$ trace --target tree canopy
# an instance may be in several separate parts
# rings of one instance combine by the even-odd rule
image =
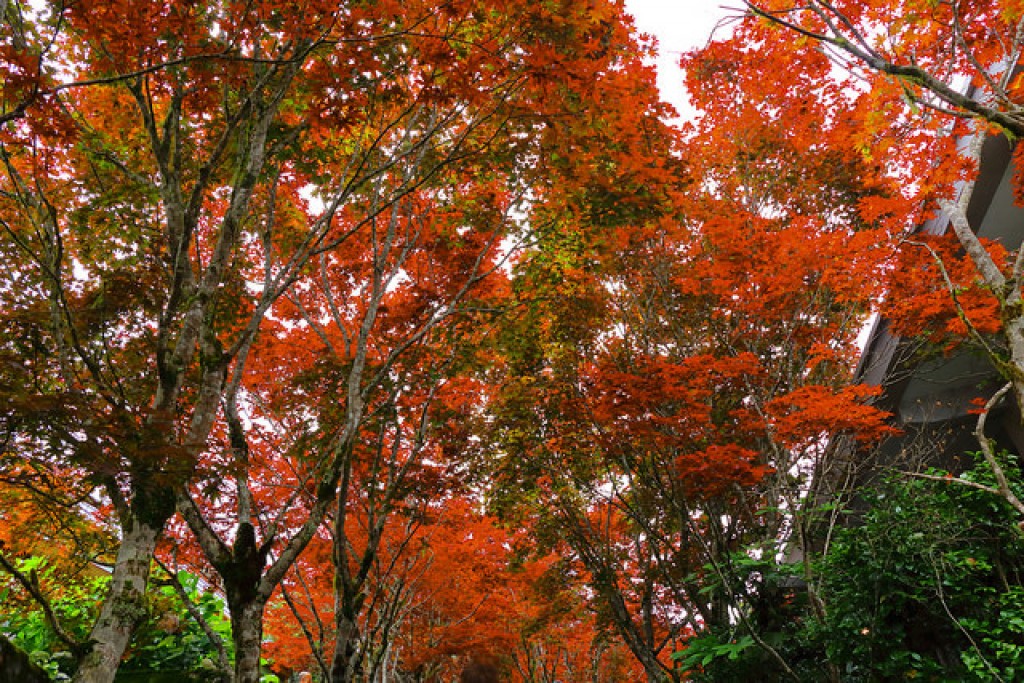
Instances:
[[[1016,458],[986,432],[986,418],[1009,400],[1024,406],[1024,322],[1021,243],[981,237],[975,189],[986,140],[1020,136],[1019,72],[1024,7],[1008,2],[749,2],[728,33],[681,58],[696,119],[681,124],[657,94],[652,47],[617,0],[330,2],[84,0],[0,5],[0,578],[0,664],[61,680],[99,682],[165,675],[192,680],[489,681],[877,680],[923,675],[935,680],[1012,680],[1021,666],[1021,480]],[[926,357],[977,352],[1005,385],[977,405],[977,460],[953,473],[886,458],[902,429],[857,369],[863,327],[876,316]],[[921,228],[941,210],[950,230]]]

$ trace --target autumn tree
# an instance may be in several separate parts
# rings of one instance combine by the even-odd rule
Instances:
[[[976,433],[992,476],[971,475],[959,483],[1001,496],[1020,513],[1019,499],[1009,470],[1004,471],[985,432],[985,417],[1005,394],[1018,391],[1019,365],[1015,350],[1018,253],[977,237],[985,192],[975,193],[975,181],[983,156],[1003,132],[1013,141],[1019,131],[1016,93],[1020,43],[1020,9],[1011,3],[752,3],[731,34],[684,58],[690,88],[706,117],[695,124],[696,142],[707,140],[706,155],[733,159],[713,181],[733,197],[764,197],[764,189],[816,179],[825,202],[806,204],[800,213],[846,237],[846,246],[778,258],[788,269],[802,263],[834,276],[833,259],[865,259],[860,281],[876,293],[861,299],[851,312],[881,305],[881,313],[897,316],[891,327],[901,334],[927,337],[942,353],[966,341],[986,353],[1007,384],[983,407]],[[832,556],[832,535],[815,542],[815,521],[842,514],[826,494],[852,480],[858,461],[870,467],[867,449],[833,449],[838,440],[818,441],[832,450],[810,460],[796,429],[810,426],[796,410],[773,427],[773,439],[795,456],[794,465],[816,462],[834,469],[814,476],[824,487],[809,486],[807,498],[785,498],[783,530],[800,550],[809,603],[790,613],[749,610],[754,629],[784,637],[792,657],[814,657],[812,680],[819,680],[824,668],[833,680],[866,662],[830,659],[822,649],[813,655],[799,651],[801,637],[779,623],[813,619],[818,628],[853,619],[843,590],[829,574],[845,561]],[[751,562],[740,556],[762,595],[782,567],[772,561]],[[717,655],[699,638],[681,659],[692,664]],[[759,211],[763,218],[777,218],[791,208],[773,198]],[[854,414],[847,410],[826,418],[819,435],[832,434],[824,426]],[[820,171],[837,170],[848,178],[835,186]],[[720,680],[735,680],[741,669],[725,666]],[[825,280],[819,275],[804,278],[807,288],[818,289]],[[812,320],[827,325],[835,303]],[[920,473],[920,477],[954,481],[951,475]],[[749,670],[765,671],[762,655]],[[848,188],[841,196],[830,195],[832,187]],[[774,605],[794,605],[792,594]],[[950,231],[954,240],[927,233]],[[830,370],[850,363],[850,353]],[[825,347],[835,351],[845,346],[832,342]],[[872,248],[891,250],[892,259]],[[789,679],[802,675],[790,667]],[[821,552],[820,563],[807,559]],[[870,490],[855,495],[870,498]]]
[[[80,680],[110,680],[144,610],[151,555],[177,507],[224,587],[231,610],[237,680],[257,679],[263,608],[297,557],[327,519],[333,524],[337,594],[333,677],[347,681],[359,676],[358,635],[366,582],[392,515],[433,493],[429,465],[444,446],[432,434],[434,404],[461,361],[460,339],[480,333],[505,276],[501,266],[523,240],[556,235],[563,219],[528,203],[576,172],[595,180],[628,162],[645,129],[629,132],[635,146],[622,153],[610,129],[626,134],[637,112],[630,97],[650,83],[619,7],[599,1],[552,7],[473,2],[279,6],[272,3],[75,3],[31,10],[5,3],[3,140],[3,251],[8,268],[2,289],[5,467],[55,472],[52,490],[71,485],[97,498],[98,521],[120,540],[109,590],[75,676]],[[348,517],[360,513],[369,530],[362,548],[351,542]],[[274,479],[285,462],[291,477]]]
[[[329,57],[312,64],[316,50],[336,43],[332,29],[358,42],[359,12],[307,7],[297,23],[270,7],[224,5],[180,8],[128,4],[53,6],[26,29],[23,16],[9,48],[37,38],[36,57],[46,60],[34,85],[33,106],[4,130],[4,250],[9,267],[4,306],[7,352],[22,357],[29,343],[41,360],[11,371],[8,421],[15,458],[75,465],[77,475],[102,488],[118,513],[121,541],[108,597],[90,638],[94,645],[77,672],[80,680],[109,679],[140,615],[153,545],[202,454],[222,398],[238,390],[245,358],[265,313],[313,253],[321,249],[339,207],[382,170],[378,150],[414,133],[392,130],[410,111],[399,111],[397,120],[351,122],[354,142],[337,150],[351,163],[322,196],[328,206],[300,224],[277,216],[308,207],[296,194],[306,180],[294,161],[301,136],[352,107],[372,106],[382,74],[375,54],[351,65],[356,82],[368,73],[358,102],[322,79]],[[419,138],[387,157],[386,166],[423,147]],[[20,64],[7,61],[7,80],[14,81]]]
[[[376,176],[339,216],[333,250],[300,276],[273,312],[272,324],[283,342],[315,349],[310,366],[277,367],[263,378],[242,384],[259,402],[291,414],[301,433],[308,415],[314,415],[312,468],[305,464],[303,487],[287,504],[307,503],[308,514],[264,574],[247,575],[255,584],[251,610],[258,615],[285,570],[332,508],[336,599],[332,678],[352,681],[367,675],[372,653],[361,644],[367,613],[376,609],[366,592],[389,523],[401,524],[402,510],[424,505],[445,485],[431,469],[458,469],[458,444],[447,444],[434,436],[434,414],[473,405],[461,393],[477,389],[452,375],[462,362],[463,346],[479,337],[505,292],[502,266],[524,240],[542,240],[555,218],[534,210],[524,198],[547,189],[551,170],[535,159],[567,155],[587,143],[588,129],[576,120],[583,107],[621,84],[602,72],[617,63],[637,60],[627,26],[615,8],[596,3],[552,14],[542,7],[485,14],[475,5],[436,15],[424,7],[423,33],[410,37],[405,49],[390,43],[380,49],[407,56],[422,51],[439,60],[479,59],[480,82],[464,93],[453,86],[425,89],[424,126],[448,118],[459,158],[438,167],[438,149],[424,147],[412,136],[415,155]],[[228,567],[226,539],[216,539],[216,524],[193,499],[183,499],[183,514],[213,562]],[[268,552],[287,522],[265,527],[261,550]],[[420,97],[420,78],[443,79],[437,74],[414,71],[407,85]],[[364,521],[365,533],[355,542],[347,520],[354,515]],[[619,122],[624,109],[607,107],[594,118]],[[596,162],[583,154],[571,167],[597,173]],[[425,163],[431,177],[421,187],[408,187]],[[239,438],[246,428],[231,416],[229,394],[228,424]],[[239,509],[248,495],[249,482],[238,479]],[[390,90],[387,105],[407,106]],[[238,439],[229,447],[241,454],[248,444]],[[558,59],[559,74],[547,73],[551,59]],[[273,351],[252,351],[275,363]],[[400,193],[401,198],[385,208],[390,193]],[[497,41],[485,50],[473,41]]]
[[[1018,406],[1024,404],[1024,384],[1020,370],[1024,365],[1024,319],[1021,315],[1021,274],[1024,262],[1020,248],[1006,258],[1002,246],[979,239],[980,220],[972,210],[977,176],[987,139],[1003,135],[1013,144],[1024,131],[1020,108],[1021,8],[1017,3],[851,3],[810,2],[798,7],[787,3],[747,2],[750,19],[743,33],[775,52],[827,54],[840,68],[831,77],[850,83],[862,93],[861,104],[849,113],[861,122],[866,154],[875,154],[888,165],[891,173],[910,179],[926,218],[936,205],[943,211],[935,231],[951,233],[973,272],[966,277],[948,250],[926,237],[904,241],[904,252],[922,251],[932,262],[934,290],[945,290],[947,317],[959,318],[960,338],[976,341],[1006,382],[986,407],[985,414],[1011,391]],[[976,438],[997,481],[991,491],[1005,498],[1020,515],[1024,507],[1010,487],[981,421]],[[922,257],[909,255],[905,263],[921,264]],[[913,280],[914,267],[902,270]]]
[[[545,547],[556,547],[575,563],[575,575],[590,588],[594,607],[643,665],[648,680],[678,680],[685,674],[669,656],[698,634],[745,635],[764,656],[764,669],[787,677],[792,669],[757,627],[757,616],[771,587],[753,580],[749,562],[789,547],[799,580],[816,589],[811,559],[821,540],[848,461],[843,443],[875,440],[887,432],[881,412],[865,404],[873,390],[848,386],[856,353],[855,338],[881,286],[889,236],[907,223],[898,182],[861,152],[856,125],[837,116],[822,122],[820,113],[847,103],[847,92],[828,80],[829,61],[815,54],[775,64],[779,83],[748,66],[764,58],[756,43],[739,40],[692,58],[688,86],[705,116],[686,130],[683,144],[664,137],[661,150],[648,152],[642,191],[621,182],[616,189],[630,190],[630,200],[605,204],[597,193],[562,197],[580,213],[596,212],[600,233],[580,232],[525,265],[519,281],[528,312],[505,337],[501,390],[494,400],[493,438],[504,448],[491,499],[497,510],[535,528]],[[784,83],[805,96],[795,103],[779,86]]]
[[[635,664],[615,638],[602,631],[571,583],[565,583],[561,557],[551,554],[535,559],[527,549],[531,541],[526,529],[509,529],[481,511],[473,496],[450,495],[409,517],[399,515],[405,524],[389,523],[365,588],[366,599],[373,607],[360,613],[359,636],[366,676],[408,677],[415,680],[457,680],[461,672],[479,663],[500,671],[503,680],[537,683],[627,680],[635,674]],[[330,539],[317,538],[281,584],[282,597],[269,606],[267,655],[281,676],[306,669],[327,678],[333,604],[332,576],[321,568],[330,562]],[[366,533],[365,519],[349,516],[351,542],[361,544]]]

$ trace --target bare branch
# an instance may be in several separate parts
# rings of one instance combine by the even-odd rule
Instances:
[[[1013,387],[1013,382],[1008,382],[988,400],[979,417],[975,431],[975,435],[981,448],[983,456],[996,479],[999,493],[1019,514],[1024,515],[1024,505],[1013,492],[1010,487],[1004,471],[995,456],[993,449],[993,441],[985,435],[986,420],[990,412]]]

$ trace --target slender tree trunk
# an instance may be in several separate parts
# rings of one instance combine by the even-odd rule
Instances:
[[[603,594],[603,598],[612,615],[612,620],[624,642],[644,668],[649,683],[665,683],[673,678],[673,674],[669,672],[661,665],[656,654],[635,624],[621,595],[615,587],[613,581],[607,581],[602,585],[596,585],[599,594]]]
[[[1004,370],[1004,375],[1009,375],[1008,379],[1013,383],[1013,390],[1018,404],[1024,414],[1024,315],[1021,311],[1023,305],[1019,297],[1015,296],[1010,299],[1008,308],[1012,307],[1013,315],[1008,317],[1004,323],[1005,335],[1007,339],[1010,352],[1011,362],[1010,367]]]
[[[108,593],[90,635],[93,647],[89,654],[83,659],[73,679],[74,683],[110,683],[114,678],[123,655],[138,625],[146,615],[146,590],[151,560],[164,523],[143,521],[138,515],[133,515],[133,519],[125,526],[110,582]]]

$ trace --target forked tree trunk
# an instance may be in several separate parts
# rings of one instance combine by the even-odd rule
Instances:
[[[151,561],[163,524],[154,522],[147,523],[134,515],[132,521],[124,528],[107,595],[90,635],[93,648],[80,664],[73,678],[74,683],[110,683],[114,678],[123,655],[138,625],[146,617],[146,590]]]

